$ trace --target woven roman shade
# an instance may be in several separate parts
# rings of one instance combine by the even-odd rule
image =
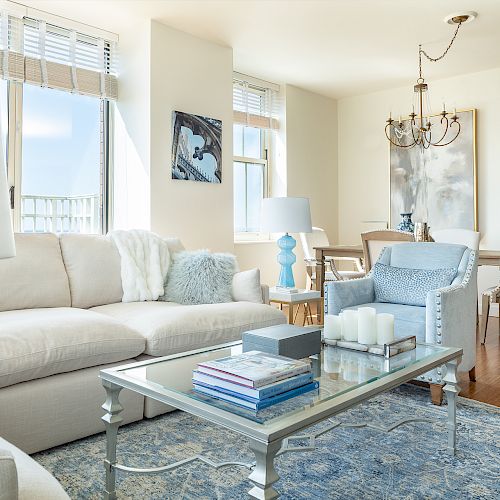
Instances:
[[[117,49],[116,42],[84,34],[76,30],[60,27],[41,20],[28,17],[17,17],[6,12],[0,12],[0,76],[5,79],[20,81],[46,87],[109,99],[118,99],[117,73]]]
[[[243,76],[233,77],[233,119],[234,123],[263,129],[273,129],[278,128],[279,123],[276,117],[276,111],[278,104],[278,93],[275,88],[269,88],[263,81],[261,85],[253,79],[250,81]]]

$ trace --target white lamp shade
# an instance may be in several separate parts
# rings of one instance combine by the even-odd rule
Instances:
[[[285,197],[279,197],[277,198],[265,198],[262,203],[261,228],[262,232],[279,233],[283,232],[288,233],[307,233],[312,232],[311,216],[310,211],[309,199],[305,198]]]
[[[5,169],[1,160],[0,163],[0,259],[5,258],[15,257],[16,253],[10,211],[9,191],[7,185],[7,181]]]

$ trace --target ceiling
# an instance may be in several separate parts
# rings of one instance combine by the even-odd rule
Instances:
[[[444,16],[462,10],[475,10],[479,14],[475,22],[462,26],[454,46],[445,59],[437,63],[424,63],[424,76],[429,80],[484,70],[500,66],[500,0],[494,0],[85,0],[19,0],[24,4],[112,31],[118,31],[125,18],[151,18],[180,30],[234,48],[234,70],[278,83],[286,82],[330,97],[339,98],[400,86],[412,85],[417,77],[417,55],[419,42],[433,56],[440,55],[447,45],[455,28],[443,22]]]

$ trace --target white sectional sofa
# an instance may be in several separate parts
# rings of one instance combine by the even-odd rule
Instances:
[[[105,237],[88,235],[18,234],[16,238],[17,257],[0,261],[0,435],[29,454],[102,431],[104,427],[100,420],[104,395],[98,376],[100,369],[153,356],[162,356],[238,339],[245,330],[285,323],[286,319],[280,311],[264,303],[246,302],[188,306],[165,302],[121,303],[122,289],[120,274],[120,257],[114,245]],[[166,407],[124,390],[120,398],[124,405],[124,424],[167,411]],[[168,241],[171,254],[184,248],[178,239]]]

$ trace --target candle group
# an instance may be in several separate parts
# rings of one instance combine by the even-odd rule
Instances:
[[[342,340],[360,343],[366,345],[383,345],[389,343],[394,340],[394,315],[386,313],[377,313],[375,308],[367,307],[363,307],[356,310],[349,309],[344,311],[338,315],[325,315],[324,320],[324,337],[328,340]]]

